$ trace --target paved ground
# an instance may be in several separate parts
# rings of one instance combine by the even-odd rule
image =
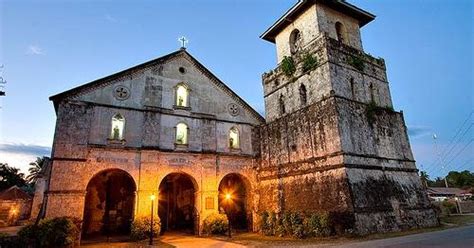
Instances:
[[[109,247],[118,248],[129,248],[162,247],[173,247],[186,248],[190,247],[197,248],[236,248],[245,247],[245,246],[230,242],[226,242],[225,239],[204,238],[200,237],[191,236],[187,234],[172,233],[161,237],[155,240],[153,246],[148,245],[148,241],[144,241],[139,243],[115,242],[111,243],[101,242],[103,243],[93,243],[82,245],[89,248]]]
[[[385,247],[383,248],[409,248],[413,247],[420,248],[432,247],[463,248],[474,248],[474,225],[449,229],[440,231],[417,234],[393,238],[365,241],[322,242],[325,244],[312,244],[295,242],[285,243],[286,247],[291,246],[295,246],[308,248],[313,247],[326,247],[343,248],[347,247],[356,248]],[[246,247],[238,243],[242,241],[229,242],[224,238],[219,239],[211,238],[202,238],[177,233],[175,234],[168,234],[154,241],[154,247],[194,247],[229,248]],[[87,244],[86,247],[118,247],[122,248],[135,247],[150,247],[146,241],[139,243],[115,242],[119,240],[114,240],[113,244],[104,242],[100,243]],[[248,247],[254,247],[253,243],[259,246],[275,247],[278,243],[263,245],[265,242],[251,242],[244,242],[251,245]],[[19,227],[9,227],[7,228],[2,228],[1,232],[15,233]]]
[[[474,248],[474,225],[427,233],[424,233],[393,238],[365,241],[352,241],[331,243],[317,244],[300,243],[296,242],[290,245],[280,246],[274,244],[270,245],[263,245],[263,247],[285,247],[294,246],[306,248],[314,247],[355,248],[368,248],[373,247],[396,248],[409,248],[413,247],[420,248],[432,247],[463,248]],[[154,247],[195,247],[223,248],[246,247],[237,243],[225,241],[225,238],[220,239],[208,238],[203,238],[180,234],[168,234],[155,241]],[[87,247],[118,247],[122,248],[129,247],[149,247],[146,241],[140,244],[134,243],[104,243],[87,245]],[[257,242],[258,246],[262,248],[262,243]],[[254,247],[253,244],[248,247]]]
[[[5,233],[9,235],[16,235],[18,231],[23,227],[21,226],[11,226],[7,227],[1,227],[0,229],[0,233]]]
[[[474,248],[474,225],[427,233],[418,234],[386,239],[366,241],[364,242],[349,243],[341,245],[333,245],[327,247],[349,247],[353,248],[372,247],[397,248],[406,248],[415,247],[419,248],[430,247],[467,248]],[[310,247],[319,247],[317,246],[307,246]]]

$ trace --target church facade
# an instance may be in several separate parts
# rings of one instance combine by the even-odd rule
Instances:
[[[350,220],[351,226],[359,234],[393,231],[409,228],[433,226],[438,223],[417,173],[402,113],[393,110],[384,60],[364,53],[359,29],[376,17],[344,1],[300,1],[262,35],[263,39],[276,44],[278,67],[263,75],[265,119],[184,49],[81,86],[51,97],[57,114],[49,186],[44,198],[45,217],[72,216],[83,220],[83,237],[105,232],[126,233],[133,218],[150,215],[152,201],[150,196],[156,196],[154,213],[160,217],[163,231],[178,230],[199,234],[202,229],[202,222],[208,215],[224,210],[229,211],[234,228],[256,231],[261,211],[281,213],[287,211],[332,212]],[[229,204],[222,198],[227,194],[233,195]]]

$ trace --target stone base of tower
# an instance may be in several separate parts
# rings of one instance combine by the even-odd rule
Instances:
[[[346,170],[351,191],[354,212],[355,222],[354,228],[358,234],[362,235],[372,233],[389,232],[437,226],[439,222],[416,172],[411,172],[395,170],[376,170],[347,168]]]
[[[319,102],[284,116],[262,127],[260,135],[261,143],[261,162],[258,170],[259,192],[259,211],[269,211],[277,213],[296,212],[308,214],[313,213],[327,213],[335,225],[339,224],[361,235],[378,232],[389,232],[417,228],[429,227],[438,225],[438,220],[419,178],[410,147],[402,114],[387,108],[372,107],[362,103],[336,96],[330,96]]]

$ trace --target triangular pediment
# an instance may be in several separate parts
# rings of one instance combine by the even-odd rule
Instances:
[[[190,89],[190,111],[200,115],[241,122],[264,123],[264,118],[234,92],[224,83],[185,50],[182,49],[164,56],[130,68],[61,93],[50,98],[56,105],[63,100],[74,100],[95,103],[104,105],[138,109],[149,109],[166,110],[173,109],[175,98],[174,88],[180,83],[188,85]],[[123,95],[119,92],[122,88],[126,91]],[[231,112],[237,108],[238,112]]]

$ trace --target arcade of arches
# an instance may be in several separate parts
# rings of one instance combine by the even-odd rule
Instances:
[[[82,234],[85,239],[101,235],[119,235],[128,234],[135,215],[146,215],[151,212],[141,213],[135,209],[137,202],[137,188],[133,178],[127,172],[118,169],[104,170],[92,177],[87,186],[84,209]],[[193,234],[199,234],[200,212],[196,202],[201,198],[198,198],[198,184],[192,176],[179,172],[167,174],[158,185],[157,207],[153,211],[160,217],[162,234],[169,231]],[[252,216],[251,210],[248,206],[249,183],[242,175],[231,173],[223,177],[218,183],[218,188],[214,190],[217,203],[213,211],[228,214],[233,229],[244,231],[251,231]],[[224,199],[227,193],[233,197],[229,200]]]

